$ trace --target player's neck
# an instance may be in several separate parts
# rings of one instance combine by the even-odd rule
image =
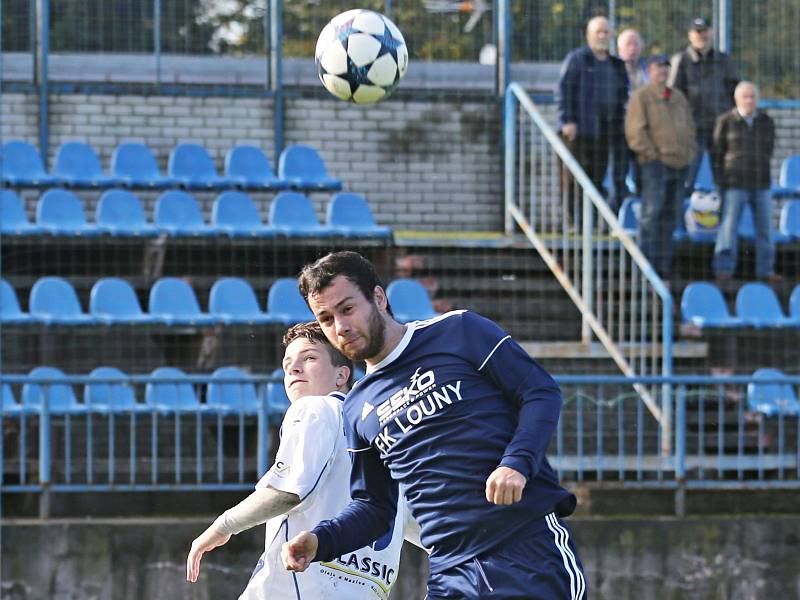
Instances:
[[[398,345],[407,331],[407,325],[398,323],[389,317],[386,322],[384,341],[383,346],[378,354],[365,360],[368,367],[372,367],[376,365],[386,358]]]

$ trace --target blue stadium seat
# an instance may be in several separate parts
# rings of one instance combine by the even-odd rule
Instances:
[[[143,313],[139,301],[133,288],[129,282],[118,278],[102,278],[93,285],[90,295],[89,312],[100,322],[107,324],[134,324],[141,325],[157,323],[157,319],[152,315]]]
[[[99,229],[103,232],[116,236],[147,237],[157,237],[160,231],[152,224],[148,223],[142,205],[137,196],[127,190],[113,189],[105,192],[101,197],[96,208],[95,220]]]
[[[168,190],[161,195],[156,202],[154,212],[154,222],[156,227],[167,232],[173,236],[214,236],[220,234],[217,229],[205,223],[200,206],[194,197],[184,191],[176,190]]]
[[[44,232],[43,228],[32,224],[29,220],[21,199],[11,190],[4,189],[0,191],[0,232],[4,235],[39,235]]]
[[[800,200],[789,200],[782,207],[780,217],[780,222],[779,229],[782,234],[794,240],[800,239]]]
[[[150,291],[149,300],[149,313],[160,322],[167,325],[206,326],[218,323],[218,319],[214,316],[201,311],[198,301],[193,289],[186,281],[176,278],[166,277],[155,282]]]
[[[742,208],[740,219],[737,229],[737,232],[740,238],[748,240],[755,240],[756,235],[753,211],[750,204],[745,204]],[[774,243],[786,243],[792,238],[781,231],[773,231],[771,233],[771,237]]]
[[[747,404],[749,410],[763,414],[767,417],[784,416],[800,416],[800,405],[792,385],[787,383],[776,383],[749,383],[747,387]],[[760,368],[753,373],[753,377],[757,379],[783,379],[787,376],[779,370],[771,368]]]
[[[330,228],[320,225],[316,212],[310,199],[306,196],[297,192],[280,192],[273,200],[270,208],[269,221],[270,225],[281,234],[293,237],[326,237],[334,234]]]
[[[762,283],[752,282],[744,285],[739,289],[736,298],[736,314],[746,325],[758,328],[785,327],[800,327],[800,319],[787,318],[774,291],[768,286]]]
[[[17,295],[12,285],[6,279],[0,279],[0,323],[5,324],[25,324],[32,323],[34,320],[30,314],[23,312],[20,306]]]
[[[238,145],[228,151],[225,160],[225,177],[239,187],[247,189],[262,189],[281,190],[288,188],[288,183],[278,178],[273,171],[268,158],[260,148],[250,145]]]
[[[53,175],[62,183],[71,186],[78,187],[97,188],[112,187],[123,183],[119,178],[104,173],[99,158],[91,146],[82,142],[69,142],[62,145],[56,153]]]
[[[121,382],[116,383],[104,382],[91,382],[84,385],[84,404],[89,411],[102,413],[117,412],[145,412],[150,410],[148,406],[136,400],[134,387],[130,384]],[[89,373],[89,378],[100,379],[125,378],[126,374],[117,368],[101,366],[94,369]]]
[[[0,152],[0,173],[3,183],[16,187],[40,187],[53,185],[57,183],[56,178],[46,172],[41,158],[37,149],[27,142],[15,140],[4,143]]]
[[[434,310],[427,290],[417,281],[410,279],[395,279],[387,285],[386,293],[395,319],[403,324],[412,321],[429,319],[438,315]]]
[[[324,163],[317,151],[308,146],[298,144],[289,146],[283,150],[279,158],[278,175],[281,180],[287,181],[292,188],[304,190],[324,190],[337,191],[342,189],[342,181],[329,176]]]
[[[211,219],[211,224],[231,237],[274,237],[276,232],[273,228],[265,225],[262,221],[257,207],[249,196],[239,191],[225,191],[215,199],[212,210]]]
[[[24,384],[22,390],[22,400],[23,410],[39,412],[43,407],[46,400],[49,412],[53,414],[81,414],[86,413],[86,405],[79,402],[71,385],[66,383],[38,383],[30,382]],[[33,369],[29,372],[29,377],[35,380],[63,380],[66,376],[62,371],[56,368],[47,366],[41,366]]]
[[[215,282],[211,289],[209,299],[209,312],[224,324],[248,324],[252,325],[273,323],[278,322],[273,316],[261,311],[255,292],[247,281],[237,278],[224,278]]]
[[[179,184],[175,179],[163,175],[159,168],[155,157],[151,150],[146,145],[139,143],[123,143],[114,150],[111,159],[111,168],[112,174],[128,187],[154,189],[161,189],[170,187]]]
[[[267,314],[284,325],[306,322],[314,320],[314,316],[299,291],[297,280],[293,278],[282,278],[275,281],[269,288],[267,300]]]
[[[51,235],[62,236],[95,237],[101,234],[100,228],[88,222],[81,202],[75,194],[70,191],[58,188],[54,188],[46,191],[39,199],[37,204],[36,219],[37,224]]]
[[[780,171],[778,185],[790,194],[796,195],[800,195],[800,156],[788,156],[783,162]]]
[[[280,368],[273,370],[271,375],[281,379],[277,382],[269,382],[267,385],[267,405],[270,419],[273,424],[279,424],[282,420],[291,403],[286,393],[283,381],[284,375],[284,371]]]
[[[22,412],[22,405],[17,402],[10,384],[3,384],[0,387],[0,416],[9,415],[16,415]]]
[[[229,381],[234,380],[249,379],[248,374],[238,367],[223,367],[215,370],[212,374],[207,390],[206,402],[209,409],[226,414],[240,414],[253,415],[258,413],[261,404],[258,397],[256,386],[253,382]]]
[[[371,237],[386,238],[392,235],[391,228],[377,225],[367,202],[363,197],[353,193],[342,192],[335,195],[327,205],[326,224],[335,234],[356,237]]]
[[[43,277],[36,281],[31,289],[29,297],[29,312],[35,319],[48,325],[56,324],[61,325],[91,325],[97,322],[94,316],[87,314],[83,312],[75,290],[71,284],[62,278],[58,277]]]
[[[800,285],[797,285],[792,291],[789,301],[789,316],[793,319],[800,320]]]
[[[208,189],[212,190],[232,187],[232,182],[218,174],[213,160],[205,148],[197,144],[189,143],[182,143],[175,147],[170,154],[168,166],[168,174],[181,185],[190,189]]]
[[[708,282],[692,282],[684,289],[681,300],[681,311],[683,323],[690,323],[700,328],[740,328],[744,326],[744,322],[739,318],[731,316],[721,291],[713,284]]]
[[[146,384],[145,393],[145,403],[150,407],[163,413],[188,412],[204,411],[205,407],[201,405],[195,392],[194,387],[189,381],[180,381],[186,379],[186,375],[181,369],[170,367],[161,367],[154,370],[151,374],[152,379],[177,380],[172,382],[164,382],[152,381]]]
[[[618,220],[623,229],[630,235],[634,236],[638,235],[638,226],[641,209],[641,198],[631,196],[624,200],[618,212]]]
[[[710,192],[715,189],[713,174],[709,153],[704,151],[697,174],[696,175],[694,189],[698,191]]]

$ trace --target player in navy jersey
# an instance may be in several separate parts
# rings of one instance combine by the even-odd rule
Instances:
[[[371,542],[390,528],[397,505],[398,483],[402,484],[408,505],[421,528],[421,543],[431,552],[427,598],[575,600],[587,598],[583,570],[567,528],[560,518],[573,513],[577,499],[560,485],[544,454],[558,422],[562,399],[556,383],[511,337],[493,322],[470,311],[454,311],[430,320],[401,324],[394,320],[382,285],[369,261],[353,251],[330,254],[302,270],[299,287],[329,341],[350,359],[367,361],[367,375],[352,388],[343,406],[353,460],[350,503],[338,517],[319,523],[312,531],[300,533],[282,546],[286,569],[303,572],[312,561],[325,561]]]

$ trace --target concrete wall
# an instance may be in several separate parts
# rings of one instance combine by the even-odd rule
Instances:
[[[4,600],[78,599],[85,600],[216,600],[238,596],[264,546],[261,528],[235,536],[229,544],[206,555],[201,568],[201,580],[193,586],[185,582],[185,559],[192,539],[206,527],[209,520],[161,520],[140,521],[4,522],[2,530],[2,571],[0,595]],[[800,517],[779,517],[623,519],[578,518],[569,520],[588,578],[588,597],[597,600],[764,600],[800,598]],[[393,590],[392,600],[422,600],[427,569],[424,555],[406,547],[400,576]]]

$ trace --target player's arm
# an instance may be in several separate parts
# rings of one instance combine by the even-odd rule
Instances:
[[[270,487],[258,488],[240,503],[224,512],[199,536],[193,541],[187,560],[187,581],[196,582],[199,575],[201,561],[203,554],[228,542],[231,536],[263,523],[276,516],[286,513],[300,503],[300,498],[296,494],[285,492]]]

